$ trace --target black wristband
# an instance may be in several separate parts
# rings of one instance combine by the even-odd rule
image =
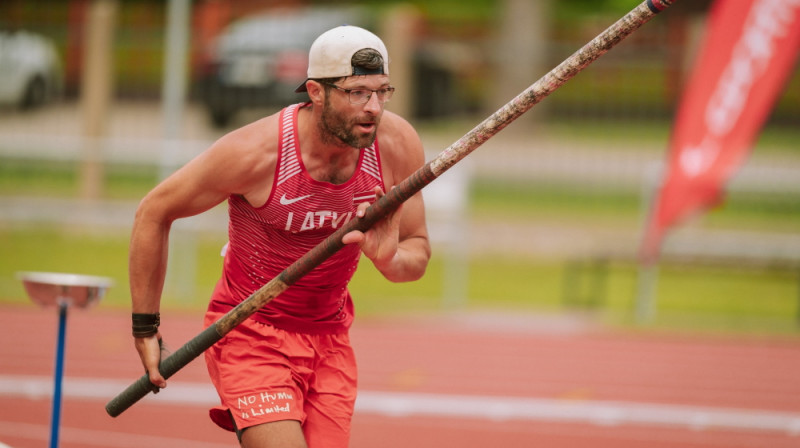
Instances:
[[[158,333],[158,328],[160,324],[160,313],[155,313],[151,314],[145,313],[132,313],[132,332],[133,336],[139,338],[152,336]]]

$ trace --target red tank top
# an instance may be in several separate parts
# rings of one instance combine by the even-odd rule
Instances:
[[[347,182],[339,185],[313,180],[303,165],[297,135],[297,113],[302,104],[296,104],[281,110],[279,123],[280,131],[275,175],[270,196],[263,206],[254,208],[238,195],[229,196],[229,241],[224,261],[223,274],[214,291],[209,307],[210,311],[227,312],[277,275],[353,217],[359,203],[374,200],[374,186],[384,187],[377,141],[371,146],[361,150],[355,173]],[[306,275],[256,313],[253,319],[290,331],[309,333],[338,333],[348,331],[354,315],[352,299],[347,288],[356,268],[361,253],[358,245],[348,245]]]

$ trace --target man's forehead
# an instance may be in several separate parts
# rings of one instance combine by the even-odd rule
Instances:
[[[357,75],[346,77],[341,83],[342,87],[353,88],[358,87],[371,88],[378,87],[389,84],[389,76],[382,74],[376,74],[372,75]]]

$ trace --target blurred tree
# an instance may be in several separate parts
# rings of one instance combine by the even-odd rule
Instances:
[[[497,27],[493,54],[494,64],[491,98],[488,99],[488,112],[492,112],[505,104],[532,84],[540,76],[548,71],[546,56],[546,45],[550,22],[547,18],[555,1],[551,0],[542,0],[534,2],[527,0],[502,0],[502,16]],[[532,111],[520,118],[519,122],[530,125],[543,108],[537,106],[536,111]]]
[[[641,2],[634,0],[563,0],[555,2],[553,10],[554,16],[557,20],[573,20],[590,15],[604,15],[623,16]],[[678,9],[682,10],[682,13],[691,12],[706,11],[712,0],[690,0],[688,1],[678,1],[667,11],[672,11]]]

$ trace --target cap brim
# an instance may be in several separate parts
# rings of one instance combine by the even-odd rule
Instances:
[[[306,79],[302,84],[295,89],[295,93],[300,93],[307,92],[307,89],[306,84],[308,81],[308,79]]]

